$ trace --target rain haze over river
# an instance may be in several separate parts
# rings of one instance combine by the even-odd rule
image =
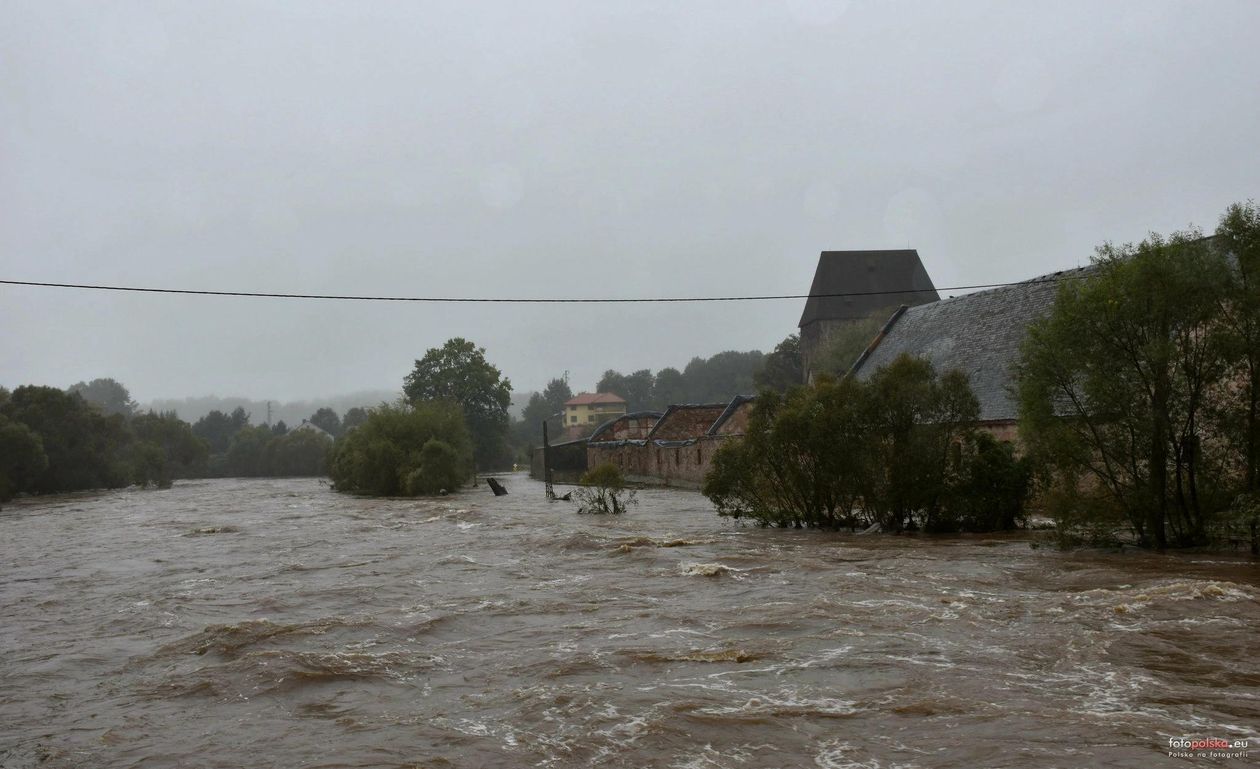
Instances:
[[[545,503],[541,485],[518,475],[505,478],[511,495],[497,499],[483,486],[447,498],[372,500],[336,494],[314,479],[182,481],[169,491],[127,491],[25,500],[0,512],[0,767],[799,767],[1030,767],[1246,765],[1260,757],[1259,575],[1254,561],[1226,556],[1057,552],[1012,537],[932,539],[764,529],[720,519],[698,493],[648,489],[624,517],[579,516],[570,503]],[[1169,737],[1253,738],[1251,757],[1213,762],[1168,757]]]

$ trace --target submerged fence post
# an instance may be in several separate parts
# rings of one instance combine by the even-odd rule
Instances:
[[[543,473],[545,484],[545,494],[548,501],[555,501],[555,496],[553,488],[551,465],[550,467],[550,453],[547,421],[543,420],[542,424],[543,446]]]

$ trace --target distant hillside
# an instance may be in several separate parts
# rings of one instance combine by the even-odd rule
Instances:
[[[272,423],[282,421],[291,426],[299,424],[321,407],[331,407],[342,417],[348,409],[355,407],[372,407],[384,402],[392,402],[401,397],[401,392],[384,390],[370,390],[326,398],[287,402],[272,400]],[[156,399],[140,405],[141,411],[176,411],[181,419],[190,422],[195,422],[213,410],[229,413],[239,406],[250,412],[252,424],[261,424],[266,421],[267,409],[266,401],[243,397],[202,396],[179,399]],[[520,419],[532,392],[513,392],[509,413],[513,419]]]
[[[323,406],[332,408],[342,417],[348,409],[355,407],[372,407],[384,402],[391,402],[401,397],[401,392],[385,390],[370,390],[325,398],[287,402],[272,400],[272,423],[282,421],[291,426],[299,424]],[[267,401],[243,397],[202,396],[179,399],[157,399],[140,405],[142,410],[168,411],[173,410],[185,421],[194,422],[214,410],[229,412],[240,406],[250,413],[252,424],[263,424],[267,419]]]

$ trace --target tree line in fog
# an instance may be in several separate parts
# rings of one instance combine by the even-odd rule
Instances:
[[[252,426],[249,414],[241,407],[229,414],[213,411],[190,425],[173,412],[138,411],[125,386],[111,379],[99,379],[67,388],[27,385],[8,391],[0,387],[0,501],[6,501],[19,493],[46,493],[136,485],[166,487],[179,478],[235,476],[300,476],[325,474],[332,440],[324,431],[302,427],[291,430],[284,424]],[[309,420],[337,433],[365,417],[362,409],[348,411],[344,421],[329,409],[320,409]]]
[[[614,369],[607,369],[595,385],[594,392],[614,394],[626,400],[628,412],[647,411],[662,412],[672,404],[727,403],[738,395],[751,395],[763,387],[782,392],[803,382],[803,370],[798,336],[794,333],[786,338],[769,354],[758,351],[724,351],[708,357],[694,357],[681,371],[671,366],[654,372],[647,368],[624,374]],[[528,448],[540,445],[542,440],[542,424],[545,420],[554,439],[565,427],[561,417],[564,403],[575,395],[566,377],[551,379],[542,392],[532,394],[514,431],[517,445]],[[598,425],[581,426],[592,432]]]

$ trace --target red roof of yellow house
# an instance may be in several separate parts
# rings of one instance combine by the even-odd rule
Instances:
[[[624,399],[612,393],[581,393],[565,402],[566,407],[571,406],[606,403],[627,403]]]

